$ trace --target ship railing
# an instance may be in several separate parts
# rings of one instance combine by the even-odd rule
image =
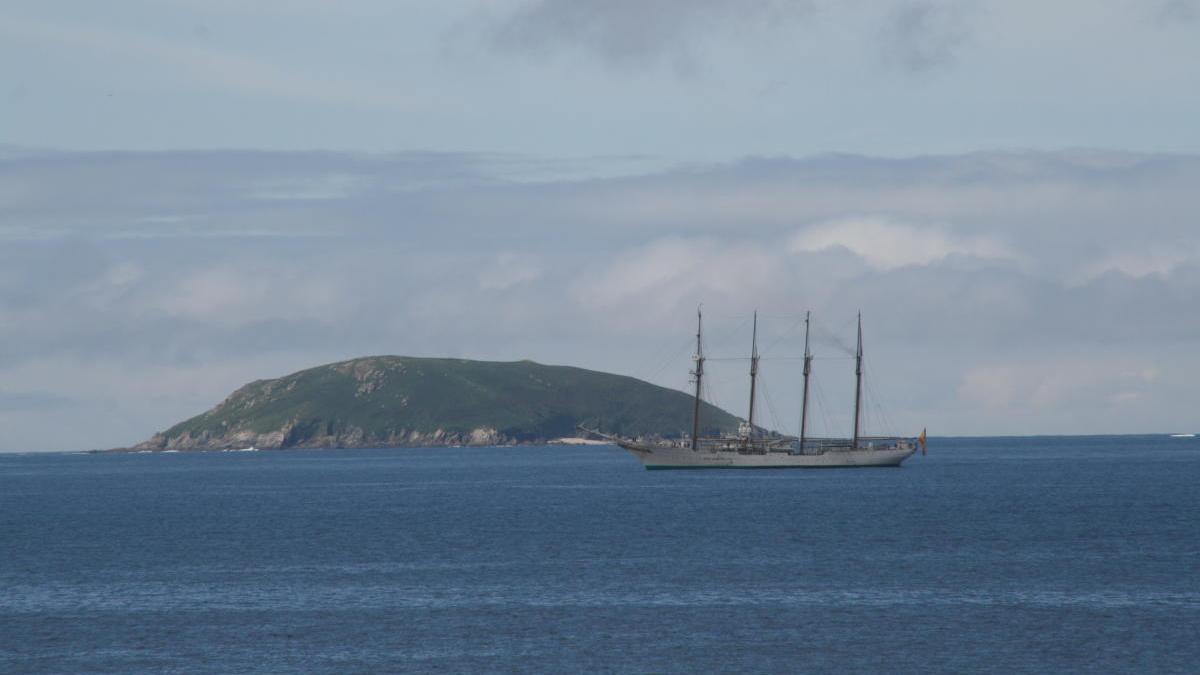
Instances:
[[[763,437],[750,439],[734,436],[708,437],[700,439],[701,449],[709,451],[730,451],[743,453],[760,454],[774,452],[789,452],[794,454],[799,452],[799,439],[794,436]],[[821,454],[832,451],[847,451],[855,448],[853,439],[849,438],[812,437],[805,439],[803,454]],[[912,438],[896,436],[859,436],[857,449],[883,449],[897,447],[905,443],[913,442]]]
[[[821,454],[828,451],[843,450],[849,450],[854,448],[854,440],[850,438],[817,438],[805,438],[803,454]],[[911,441],[909,438],[896,436],[859,436],[857,449],[879,449],[899,446],[903,443]],[[799,448],[798,440],[793,444],[798,452]]]
[[[834,438],[832,437],[806,437],[805,443],[820,443],[824,442],[839,443],[852,443],[853,439],[845,437]],[[860,443],[866,441],[886,441],[911,440],[911,437],[895,436],[859,436]],[[797,440],[793,435],[790,440]]]

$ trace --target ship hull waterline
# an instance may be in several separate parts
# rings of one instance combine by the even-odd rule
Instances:
[[[618,444],[639,460],[647,470],[680,469],[757,469],[897,467],[916,451],[916,447],[860,448],[831,450],[818,454],[793,454],[785,452],[753,453],[742,453],[731,451],[694,451],[689,448],[656,446],[623,442]]]

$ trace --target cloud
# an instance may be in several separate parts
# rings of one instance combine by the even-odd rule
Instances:
[[[533,0],[490,20],[487,32],[489,42],[500,51],[543,57],[556,51],[576,49],[600,57],[604,63],[624,68],[671,65],[679,72],[690,72],[703,62],[702,48],[711,46],[715,37],[733,36],[745,42],[751,29],[782,33],[796,26],[798,20],[819,19],[821,25],[846,25],[862,32],[864,45],[873,39],[868,30],[857,28],[863,6],[804,0],[663,0],[656,2],[597,0]],[[946,0],[902,0],[867,7],[867,20],[882,23],[880,47],[888,60],[912,71],[925,71],[951,64],[970,35],[968,18],[974,4]]]
[[[896,404],[888,413],[904,429],[927,422],[942,433],[1003,432],[1018,412],[1022,432],[1131,431],[1186,427],[1200,328],[1200,234],[1193,225],[1200,210],[1200,157],[1109,153],[995,153],[892,159],[846,156],[759,159],[617,176],[582,177],[573,165],[558,178],[543,164],[530,179],[529,162],[481,155],[230,153],[66,153],[0,159],[0,383],[11,396],[43,395],[72,401],[63,407],[1,411],[6,450],[129,444],[215,403],[245,381],[344,358],[378,353],[536,360],[616,371],[684,388],[696,304],[703,302],[715,354],[740,355],[749,341],[742,324],[753,308],[761,309],[762,346],[773,356],[794,356],[799,349],[792,327],[806,308],[821,326],[820,356],[837,359],[856,310],[866,315],[871,381]],[[763,366],[776,409],[796,410],[793,360]],[[715,400],[737,411],[744,407],[741,366],[714,364]],[[820,363],[829,402],[850,401],[842,362]],[[352,186],[324,199],[309,198],[329,186]],[[287,187],[262,200],[262,186]],[[1113,405],[1129,405],[1130,415],[1115,415]]]
[[[967,41],[969,34],[966,18],[967,7],[964,3],[941,0],[916,0],[903,2],[894,8],[887,18],[883,32],[883,45],[887,59],[911,71],[926,71],[952,64],[957,54],[957,50]]]
[[[909,265],[929,264],[952,255],[962,255],[990,259],[1014,260],[1017,256],[1008,247],[991,237],[976,236],[968,237],[951,235],[938,228],[891,222],[883,217],[858,217],[819,224],[802,230],[791,238],[788,246],[793,252],[812,251],[823,251],[836,247],[842,247],[854,253],[876,268],[887,269]]]
[[[251,197],[256,199],[273,200],[318,200],[343,199],[365,189],[370,186],[370,181],[364,177],[345,174],[331,174],[322,176],[274,179],[261,182],[251,188]]]
[[[1150,397],[1161,373],[1153,358],[1124,356],[1113,358],[1096,358],[1088,356],[1069,356],[1050,360],[983,365],[971,368],[963,376],[957,391],[961,397],[999,415],[1011,415],[1025,422],[1042,418],[1066,410],[1078,410],[1086,406],[1091,409],[1086,414],[1090,417],[1112,414],[1130,414],[1131,407]]]
[[[1146,250],[1130,252],[1117,252],[1095,260],[1082,266],[1078,273],[1078,278],[1083,281],[1090,281],[1109,273],[1117,273],[1131,277],[1138,278],[1153,275],[1162,276],[1168,274],[1178,267],[1197,259],[1197,252],[1185,250],[1170,251],[1165,249],[1159,250]]]
[[[310,269],[300,269],[277,260],[227,264],[183,274],[160,286],[158,290],[147,294],[146,307],[167,316],[212,324],[219,323],[244,324],[248,322],[275,319],[318,321],[333,321],[337,319],[346,293],[339,287],[341,279]]]
[[[507,291],[516,287],[536,281],[542,276],[542,272],[537,264],[531,261],[528,257],[509,252],[498,254],[488,261],[479,263],[476,274],[480,290],[487,291]]]
[[[540,55],[562,48],[576,48],[596,54],[608,63],[623,67],[639,67],[666,62],[685,72],[695,66],[696,46],[706,35],[739,26],[769,25],[807,14],[811,9],[809,3],[792,0],[661,0],[654,2],[640,2],[636,0],[535,0],[493,22],[490,28],[490,39],[496,47],[504,51]]]
[[[656,317],[661,312],[673,312],[683,305],[694,305],[701,301],[718,302],[738,302],[755,295],[769,293],[780,277],[783,260],[768,248],[756,243],[729,242],[714,238],[691,238],[671,237],[654,241],[626,252],[612,260],[598,276],[582,279],[575,287],[575,294],[583,304],[601,311],[619,307],[640,306],[639,313],[647,317]]]
[[[1158,16],[1163,23],[1194,23],[1200,15],[1200,11],[1195,0],[1162,0],[1159,5]]]

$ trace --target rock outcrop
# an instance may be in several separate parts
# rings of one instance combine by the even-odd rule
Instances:
[[[479,446],[514,445],[518,443],[544,443],[551,439],[519,439],[500,433],[493,428],[479,427],[468,432],[446,431],[440,428],[429,432],[415,430],[399,430],[382,437],[366,433],[360,428],[353,427],[336,434],[293,438],[290,425],[281,430],[259,433],[245,430],[216,435],[203,431],[194,436],[188,431],[173,437],[161,432],[151,438],[128,449],[131,450],[217,450],[252,447],[260,449],[307,448],[366,448],[399,447]]]

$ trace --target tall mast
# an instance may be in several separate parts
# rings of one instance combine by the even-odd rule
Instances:
[[[859,444],[860,430],[860,419],[862,396],[862,371],[863,349],[862,331],[861,310],[858,314],[857,342],[856,363],[856,390],[855,399],[854,426],[853,447],[857,448]]]
[[[757,350],[757,311],[754,312],[752,339],[752,349],[750,371],[750,377],[751,383],[748,421],[749,425],[749,433],[752,438],[754,436],[755,428],[754,423],[756,380],[759,356]]]
[[[808,403],[809,385],[812,357],[809,347],[809,330],[810,312],[806,310],[805,327],[805,343],[803,367],[803,375],[804,381],[800,427],[799,448],[800,452],[803,453],[806,440],[806,427]]]
[[[701,307],[698,307],[697,312],[696,352],[694,358],[695,366],[691,373],[694,377],[695,387],[693,422],[691,440],[691,450],[698,450],[698,443],[700,422],[701,385],[703,374],[703,365],[704,361],[701,336],[702,332],[702,320]]]

